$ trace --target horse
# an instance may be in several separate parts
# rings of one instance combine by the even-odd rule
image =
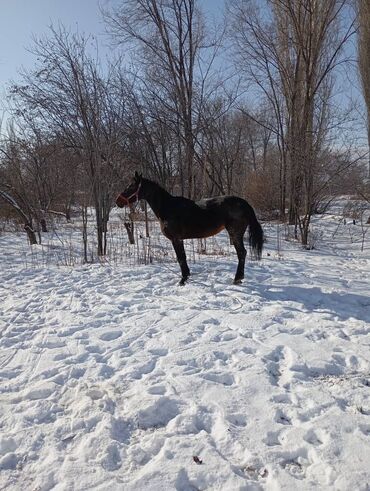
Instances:
[[[203,199],[196,202],[183,197],[173,196],[156,183],[143,177],[136,172],[134,177],[128,186],[116,199],[116,205],[121,208],[143,199],[147,201],[160,223],[162,232],[172,243],[182,274],[180,285],[184,285],[190,276],[190,272],[187,262],[183,241],[192,238],[206,238],[217,234],[226,229],[236,250],[238,260],[238,264],[233,284],[240,284],[244,278],[246,250],[243,241],[245,231],[249,226],[249,246],[254,256],[258,261],[261,257],[264,239],[262,228],[253,209],[246,200],[235,196],[222,196]]]

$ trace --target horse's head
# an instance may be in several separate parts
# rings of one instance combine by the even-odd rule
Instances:
[[[141,193],[140,193],[142,182],[142,175],[135,172],[135,176],[130,183],[123,192],[120,193],[116,200],[116,205],[121,208],[128,205],[136,202],[141,199]]]

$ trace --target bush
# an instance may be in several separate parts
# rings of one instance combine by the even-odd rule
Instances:
[[[277,216],[279,207],[279,185],[276,178],[271,171],[267,170],[263,171],[262,170],[249,174],[245,189],[247,199],[250,204],[261,212],[265,217]]]

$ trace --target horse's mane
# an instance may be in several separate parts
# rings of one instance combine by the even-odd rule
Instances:
[[[146,178],[142,178],[142,180],[143,182],[148,184],[153,188],[155,188],[155,191],[163,193],[170,196],[172,195],[162,186],[156,182],[150,179]]]

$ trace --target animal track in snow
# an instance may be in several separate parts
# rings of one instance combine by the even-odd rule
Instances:
[[[275,417],[275,421],[280,424],[285,425],[291,425],[292,423],[290,417],[287,416],[282,410],[278,409],[276,412]]]
[[[219,342],[230,341],[234,340],[238,337],[238,333],[230,330],[229,331],[223,332],[224,333],[214,335],[211,339],[212,342]]]
[[[243,414],[238,413],[234,413],[232,414],[228,414],[226,417],[226,421],[227,421],[232,425],[238,427],[242,427],[240,428],[247,426],[247,417]]]
[[[168,353],[168,349],[164,348],[153,348],[148,350],[150,353],[156,356],[163,357],[161,356],[166,356]]]
[[[133,424],[132,422],[121,417],[116,418],[112,417],[110,423],[110,434],[112,439],[121,443],[127,444],[130,440],[133,429]]]
[[[290,395],[285,393],[283,394],[279,394],[271,398],[271,401],[280,404],[290,404],[292,403],[292,399]]]
[[[9,452],[0,458],[0,471],[12,470],[16,470],[17,466],[21,459],[21,456],[15,453],[11,452]]]
[[[271,431],[267,432],[266,438],[262,441],[268,446],[280,446],[282,443],[282,436],[283,432],[280,430],[276,430],[278,431]]]
[[[302,411],[297,415],[298,419],[303,423],[308,422],[319,417],[334,406],[336,405],[336,403],[331,401],[330,402],[322,404],[313,404],[313,407],[310,408]]]
[[[235,383],[235,379],[233,375],[229,373],[221,372],[207,372],[209,373],[202,374],[201,377],[209,381],[218,383],[223,385],[230,386],[234,384]]]
[[[87,345],[85,349],[90,353],[94,353],[103,354],[105,351],[105,349],[100,346],[96,345]]]
[[[112,472],[117,470],[122,466],[122,461],[119,448],[116,443],[110,443],[102,453],[102,455],[97,457],[103,468],[108,471]]]
[[[180,408],[179,402],[166,396],[163,396],[153,401],[150,405],[145,408],[141,409],[137,412],[136,419],[138,427],[142,429],[156,428],[165,426],[174,418],[179,414]]]
[[[304,440],[310,444],[314,446],[318,446],[322,445],[328,441],[329,439],[328,435],[324,431],[319,429],[315,430],[314,429],[310,429],[303,437]]]
[[[303,479],[305,475],[305,466],[302,464],[300,459],[296,459],[298,460],[284,460],[284,461],[280,463],[281,467],[282,467],[294,477],[298,479]]]
[[[149,394],[156,395],[165,395],[167,391],[166,387],[162,385],[154,385],[150,387],[147,390]]]
[[[219,360],[220,360],[226,364],[230,359],[230,355],[225,352],[218,351],[214,351],[213,353],[216,359]]]
[[[360,424],[359,427],[360,431],[366,436],[370,437],[370,424]]]
[[[266,363],[266,367],[272,383],[275,385],[279,385],[280,378],[282,375],[282,364],[284,360],[284,346],[277,346],[272,352],[265,357]]]
[[[111,341],[115,340],[121,336],[122,335],[122,331],[117,330],[113,330],[102,334],[102,335],[99,336],[100,339],[104,341]]]
[[[23,398],[24,399],[32,400],[33,401],[42,399],[46,399],[55,391],[55,387],[53,383],[47,382],[40,384],[39,383],[39,387],[33,387],[32,389],[28,389],[24,395]]]

